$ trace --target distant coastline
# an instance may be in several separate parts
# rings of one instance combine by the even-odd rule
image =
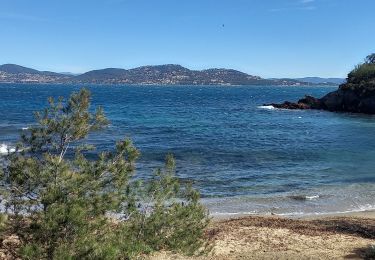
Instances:
[[[125,85],[171,85],[175,86],[182,85],[206,86],[204,85],[234,86],[257,85],[264,86],[306,86],[323,85],[332,86],[337,85],[340,79],[336,79],[331,82],[327,79],[311,77],[296,79],[285,78],[279,79],[275,78],[267,79],[245,73],[237,70],[221,68],[219,69],[191,70],[181,66],[172,64],[152,66],[144,66],[128,70],[116,68],[109,68],[98,70],[94,70],[78,75],[70,73],[59,73],[47,71],[41,71],[13,64],[0,65],[0,83],[51,84],[102,84]]]

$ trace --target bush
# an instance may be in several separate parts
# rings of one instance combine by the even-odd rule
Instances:
[[[347,78],[348,83],[353,83],[357,84],[363,82],[368,82],[375,79],[375,64],[371,63],[365,63],[363,64],[357,65],[348,75],[348,80]]]
[[[375,53],[371,53],[373,54],[368,55],[365,60],[365,63],[370,64],[375,64]]]
[[[6,232],[16,234],[21,242],[21,247],[18,251],[18,256],[27,259],[126,259],[157,250],[170,250],[187,254],[196,254],[208,248],[204,238],[204,230],[209,220],[207,210],[199,203],[199,193],[190,186],[181,186],[174,174],[175,164],[173,157],[168,154],[165,167],[156,171],[151,181],[144,181],[134,178],[135,163],[140,154],[130,140],[126,139],[117,143],[113,152],[99,152],[94,161],[86,158],[87,151],[95,148],[83,142],[89,133],[100,130],[109,124],[102,109],[98,108],[95,113],[90,113],[90,92],[84,89],[78,93],[73,93],[67,101],[61,98],[56,101],[50,97],[48,108],[41,112],[36,113],[37,124],[29,129],[29,133],[22,137],[16,153],[9,155],[9,165],[3,170],[0,194],[6,207],[9,218],[6,224]]]

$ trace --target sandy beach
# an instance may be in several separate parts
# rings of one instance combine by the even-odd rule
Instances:
[[[190,258],[168,253],[160,253],[151,257],[151,259],[268,259],[374,259],[369,257],[370,245],[375,245],[375,211],[362,212],[317,216],[311,216],[300,218],[290,218],[275,216],[243,216],[238,218],[224,219],[215,219],[212,224],[207,234],[212,242],[213,246],[213,250],[209,255]]]

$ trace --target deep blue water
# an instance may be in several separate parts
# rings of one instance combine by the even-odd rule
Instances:
[[[201,192],[205,203],[213,215],[246,213],[317,214],[331,212],[358,211],[375,208],[375,117],[371,116],[317,111],[295,111],[268,109],[260,106],[265,103],[299,99],[306,94],[322,96],[336,87],[269,87],[245,86],[239,87],[207,86],[175,87],[157,86],[90,86],[93,96],[93,106],[102,105],[112,124],[107,130],[90,136],[90,140],[102,150],[111,149],[116,141],[129,136],[142,153],[138,166],[138,176],[148,176],[155,167],[161,166],[165,155],[170,152],[177,158],[178,178],[193,180],[195,185]],[[33,123],[33,112],[46,106],[48,96],[68,96],[72,91],[79,90],[80,86],[58,85],[32,85],[0,84],[0,144],[13,145],[24,128]],[[307,196],[308,200],[296,200],[292,196]]]

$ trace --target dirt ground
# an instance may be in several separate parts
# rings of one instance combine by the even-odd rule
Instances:
[[[214,222],[209,230],[208,234],[214,246],[212,252],[206,256],[189,258],[168,253],[159,253],[149,258],[154,260],[169,259],[216,259],[220,260],[241,259],[372,259],[368,257],[371,245],[375,245],[375,219],[363,217],[331,217],[312,219],[290,219],[275,217],[244,217],[237,219],[223,220]]]

